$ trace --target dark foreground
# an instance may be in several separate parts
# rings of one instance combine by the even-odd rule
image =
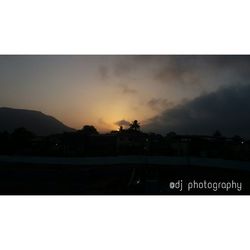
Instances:
[[[246,170],[239,170],[222,168],[191,166],[133,165],[86,166],[24,164],[25,163],[0,163],[0,194],[23,195],[133,195],[137,194],[142,195],[182,195],[186,194],[191,195],[250,195],[250,171]],[[236,183],[242,183],[242,186],[237,188]]]

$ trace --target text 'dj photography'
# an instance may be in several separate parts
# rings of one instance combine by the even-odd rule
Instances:
[[[227,181],[218,181],[200,180],[196,180],[188,181],[181,179],[178,180],[169,182],[169,188],[174,191],[187,192],[200,192],[198,191],[205,192],[203,191],[212,192],[239,192],[239,193],[243,190],[243,186],[242,182],[237,181],[233,180]]]

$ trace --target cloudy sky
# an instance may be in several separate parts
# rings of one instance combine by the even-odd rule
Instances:
[[[126,125],[130,121],[138,119],[145,130],[166,133],[173,130],[179,133],[213,133],[217,128],[226,134],[250,134],[250,56],[107,56],[102,56],[0,56],[0,106],[27,109],[38,110],[55,117],[67,125],[79,129],[85,124],[92,124],[102,131],[117,129],[119,124]]]

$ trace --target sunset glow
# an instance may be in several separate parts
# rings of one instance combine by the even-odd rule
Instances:
[[[230,86],[236,82],[244,84],[246,74],[244,65],[248,65],[248,58],[235,57],[197,56],[0,56],[0,83],[1,87],[0,100],[0,106],[36,110],[52,116],[73,128],[80,129],[86,124],[94,125],[100,131],[118,130],[118,121],[124,120],[130,122],[136,119],[140,121],[142,127],[152,121],[152,119],[156,120],[169,110],[174,108],[197,97],[216,91],[222,87]],[[168,124],[172,124],[175,120],[169,120]]]

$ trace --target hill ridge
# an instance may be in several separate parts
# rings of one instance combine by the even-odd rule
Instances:
[[[23,127],[38,135],[47,135],[65,132],[70,132],[75,130],[69,127],[60,121],[56,118],[50,115],[46,114],[41,111],[32,110],[26,109],[21,109],[9,107],[0,107],[0,131],[4,131],[13,132],[16,128]]]

